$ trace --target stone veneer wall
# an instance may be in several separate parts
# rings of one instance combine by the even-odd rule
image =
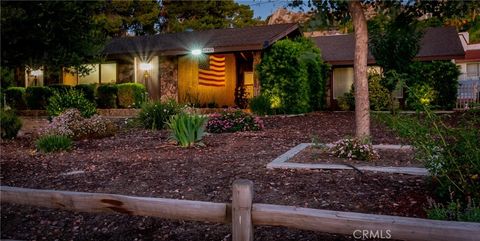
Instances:
[[[178,56],[164,56],[159,58],[159,78],[160,82],[161,100],[172,99],[178,100]]]

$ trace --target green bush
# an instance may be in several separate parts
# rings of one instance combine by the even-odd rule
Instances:
[[[112,108],[117,108],[117,102],[116,104],[117,98],[117,86],[112,84],[108,84],[104,85],[99,85],[97,89],[97,106],[100,108],[107,108],[105,109]]]
[[[19,110],[26,109],[25,92],[25,88],[21,87],[9,87],[9,88],[5,90],[4,95],[5,93],[6,102],[10,107]]]
[[[206,125],[206,130],[211,133],[235,132],[240,131],[255,131],[263,129],[263,122],[259,118],[247,113],[246,113],[239,109],[233,110],[226,110],[219,113],[215,113],[210,115],[208,121]]]
[[[95,104],[87,100],[84,96],[82,92],[72,89],[68,90],[62,91],[54,91],[53,97],[50,97],[49,102],[47,109],[49,116],[57,116],[66,110],[74,108],[80,111],[82,116],[87,118],[93,116],[96,112]]]
[[[96,84],[81,84],[75,86],[74,89],[79,91],[83,93],[84,97],[88,100],[93,103],[96,103],[95,96],[95,94]]]
[[[391,106],[391,95],[388,89],[381,85],[381,79],[382,79],[381,75],[377,74],[371,74],[373,75],[369,75],[369,87],[368,85],[369,91],[369,95],[370,109],[373,110],[386,110],[390,108]]]
[[[454,108],[457,100],[458,80],[460,73],[457,65],[449,61],[434,61],[432,62],[414,62],[410,67],[410,73],[406,85],[412,87],[416,84],[420,86],[425,85],[431,86],[437,94],[431,104],[433,107],[445,109],[450,109]]]
[[[353,92],[353,87],[351,91],[346,93],[342,96],[337,97],[337,103],[340,109],[346,111],[353,111],[355,108],[355,98]]]
[[[170,117],[169,121],[167,123],[168,128],[171,133],[171,139],[176,141],[180,146],[185,147],[189,147],[202,140],[204,133],[204,125],[207,119],[208,118],[198,115],[191,115],[183,112],[176,115]]]
[[[0,110],[0,128],[1,138],[4,139],[11,139],[16,137],[18,133],[22,126],[22,122],[21,121],[12,110]]]
[[[32,86],[26,88],[26,99],[27,105],[29,109],[40,110],[41,110],[45,109],[48,103],[48,100],[52,94],[52,92],[48,87],[38,86]]]
[[[136,108],[141,107],[141,105],[145,102],[146,96],[146,89],[144,85],[137,83],[124,83],[122,84],[118,84],[117,86],[118,106],[121,108],[130,108],[134,107]]]
[[[144,103],[139,114],[139,119],[143,124],[144,128],[149,129],[164,129],[166,125],[165,124],[171,116],[175,115],[181,112],[181,108],[179,104],[174,100],[169,100],[164,102],[157,101]]]
[[[318,49],[313,43],[305,39],[301,38],[294,41],[289,39],[278,41],[265,53],[261,63],[257,67],[262,87],[262,93],[269,97],[273,108],[285,113],[304,113],[309,111],[313,108],[321,108],[324,104],[325,80],[322,75],[324,66]]]
[[[431,107],[433,102],[437,97],[437,92],[428,84],[422,83],[424,84],[415,84],[411,87],[407,89],[407,95],[408,93],[406,100],[407,107],[410,109],[417,110],[423,110],[424,106],[428,106]]]
[[[274,112],[272,108],[271,107],[271,102],[269,98],[264,94],[261,94],[261,95],[254,97],[251,99],[249,104],[252,112],[258,115],[263,115],[274,114]]]
[[[71,149],[72,145],[72,142],[70,138],[66,136],[58,135],[48,135],[40,137],[36,142],[36,145],[37,149],[45,153],[67,150]]]

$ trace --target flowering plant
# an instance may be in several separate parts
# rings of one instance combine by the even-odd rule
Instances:
[[[105,118],[97,115],[87,118],[82,117],[80,111],[76,109],[68,109],[56,117],[54,117],[45,130],[42,131],[42,136],[49,135],[55,135],[66,136],[75,140],[85,139],[92,138],[101,138],[114,135],[116,131],[116,126],[112,122]]]
[[[206,128],[207,132],[214,133],[232,132],[243,131],[255,131],[260,130],[264,128],[262,120],[260,118],[244,112],[238,109],[227,109],[220,113],[216,113],[209,115],[209,119],[207,123]]]
[[[349,138],[343,139],[338,141],[334,143],[334,145],[331,149],[331,153],[338,157],[343,158],[354,159],[368,161],[374,160],[379,158],[378,153],[374,150],[372,145],[363,140],[356,138]]]

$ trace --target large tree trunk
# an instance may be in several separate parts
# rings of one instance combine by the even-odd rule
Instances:
[[[349,11],[353,21],[355,36],[355,44],[354,67],[355,100],[355,113],[356,137],[361,138],[370,138],[370,112],[368,90],[367,64],[368,50],[368,36],[367,23],[362,6],[358,0],[348,2]]]

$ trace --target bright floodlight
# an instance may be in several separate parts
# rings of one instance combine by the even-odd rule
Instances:
[[[199,49],[194,49],[193,51],[192,49],[192,54],[195,55],[199,55],[203,52]]]
[[[148,63],[143,62],[145,63],[140,63],[139,67],[142,71],[143,70],[147,71],[152,69],[153,68],[152,64]]]

